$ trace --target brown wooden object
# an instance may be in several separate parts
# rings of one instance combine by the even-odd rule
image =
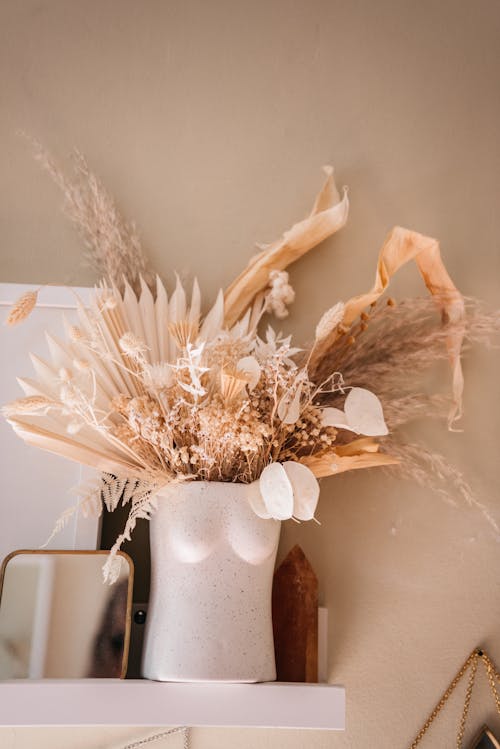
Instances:
[[[295,545],[274,574],[272,598],[273,624],[277,674],[278,681],[299,682],[317,682],[318,678],[318,582],[315,573],[300,546]]]

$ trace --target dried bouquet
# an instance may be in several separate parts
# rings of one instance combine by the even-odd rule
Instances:
[[[149,518],[156,507],[156,494],[166,483],[192,480],[255,483],[251,506],[261,518],[308,520],[314,518],[319,492],[318,479],[348,470],[395,465],[453,499],[460,494],[469,502],[475,501],[460,473],[423,446],[405,445],[398,437],[399,427],[417,416],[447,412],[450,428],[460,415],[463,382],[460,358],[463,342],[485,339],[498,325],[498,317],[485,314],[477,303],[466,304],[445,270],[436,240],[396,227],[386,239],[379,256],[374,286],[368,293],[331,306],[318,322],[311,345],[305,351],[261,321],[267,312],[283,318],[295,296],[285,268],[346,224],[349,197],[337,193],[331,168],[326,168],[326,180],[308,217],[293,226],[279,240],[261,250],[205,314],[196,279],[189,295],[179,279],[169,299],[163,282],[150,271],[135,228],[121,217],[113,201],[78,153],[74,178],[67,178],[41,148],[37,155],[64,191],[67,212],[83,236],[91,262],[104,276],[88,308],[78,301],[78,325],[66,324],[66,342],[48,335],[51,363],[32,356],[37,379],[19,379],[26,395],[3,408],[15,431],[28,443],[99,469],[103,480],[82,490],[79,503],[84,512],[114,510],[120,502],[131,504],[126,527],[114,545],[105,573],[114,578],[113,555],[130,535],[138,518]],[[407,261],[415,259],[433,301],[379,302],[393,274]],[[419,378],[421,372],[439,358],[449,358],[452,372],[451,398],[427,395]],[[14,324],[27,316],[36,302],[36,292],[29,292],[12,308],[8,322]],[[60,528],[76,508],[71,508],[58,522]]]

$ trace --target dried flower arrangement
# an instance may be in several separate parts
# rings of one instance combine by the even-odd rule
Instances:
[[[37,379],[20,379],[25,396],[3,407],[7,419],[26,442],[103,471],[103,481],[82,490],[79,504],[86,511],[114,510],[119,503],[131,503],[126,526],[114,545],[105,573],[114,578],[113,556],[140,518],[149,518],[155,507],[155,493],[168,482],[192,480],[256,483],[251,506],[261,518],[309,520],[314,516],[319,494],[318,478],[354,469],[396,465],[418,481],[432,484],[448,499],[458,495],[478,505],[460,473],[423,446],[405,445],[397,436],[399,427],[417,416],[447,412],[450,429],[461,413],[463,381],[460,359],[463,343],[486,340],[499,326],[498,315],[485,313],[477,302],[465,302],[445,270],[436,240],[396,227],[389,235],[380,253],[374,287],[367,293],[333,305],[320,319],[309,351],[299,349],[270,326],[261,334],[258,326],[266,312],[283,318],[295,296],[285,268],[345,225],[348,214],[347,190],[341,198],[336,188],[331,167],[326,168],[326,180],[308,217],[296,224],[273,244],[263,248],[203,316],[200,289],[195,279],[189,299],[179,278],[170,299],[161,280],[150,271],[134,227],[122,218],[112,199],[78,153],[75,158],[75,178],[69,180],[38,145],[36,155],[64,192],[66,211],[83,236],[90,261],[106,278],[95,291],[90,309],[78,302],[79,325],[67,325],[67,342],[48,336],[51,364],[32,356]],[[415,259],[432,299],[379,303],[391,277],[405,262]],[[448,358],[452,368],[452,398],[425,395],[417,378],[439,358]],[[28,315],[36,302],[36,292],[28,292],[12,309],[7,323],[16,324]],[[72,508],[58,522],[60,528],[76,508]]]

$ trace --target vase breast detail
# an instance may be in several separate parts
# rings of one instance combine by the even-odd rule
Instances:
[[[258,484],[243,484],[198,481],[169,485],[158,494],[158,509],[150,522],[151,582],[143,660],[143,675],[147,678],[165,681],[216,681],[249,682],[274,680],[276,676],[271,611],[272,582],[280,529],[279,521],[261,519],[253,511],[248,500],[251,492],[257,490]]]

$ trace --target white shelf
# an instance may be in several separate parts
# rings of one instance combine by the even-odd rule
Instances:
[[[201,683],[164,683],[141,680],[86,679],[82,680],[15,680],[0,682],[0,726],[75,726],[98,725],[147,726],[225,726],[299,728],[330,730],[345,730],[345,689],[341,686],[326,684],[303,684],[270,682],[257,684]]]

